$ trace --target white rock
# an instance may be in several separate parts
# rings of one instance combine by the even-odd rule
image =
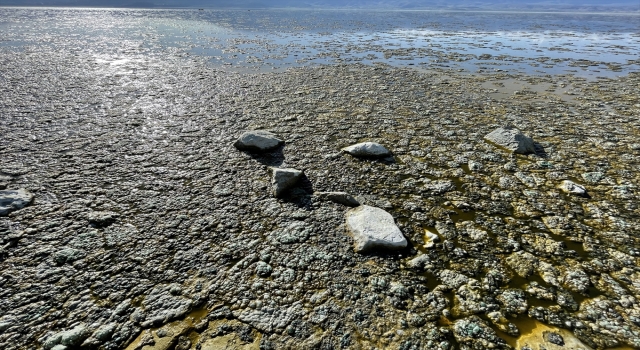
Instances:
[[[258,152],[271,150],[276,148],[281,145],[284,141],[280,139],[275,135],[267,131],[261,130],[256,130],[243,133],[239,138],[233,145],[240,150],[251,151],[258,151]]]
[[[365,143],[360,143],[341,149],[345,152],[350,154],[354,156],[365,157],[385,157],[391,155],[391,152],[379,143],[371,142],[363,142]]]
[[[285,191],[294,186],[299,180],[303,176],[303,171],[298,170],[289,168],[278,168],[270,167],[269,169],[272,175],[272,181],[271,181],[273,193],[274,197],[281,197]]]
[[[485,139],[509,150],[515,153],[523,154],[530,153],[535,153],[535,147],[532,138],[528,137],[523,134],[516,128],[512,126],[505,126],[497,129],[485,136]]]
[[[436,242],[438,242],[440,239],[438,235],[430,231],[426,230],[424,230],[425,232],[425,236],[428,240]]]
[[[0,191],[0,216],[6,216],[12,211],[20,209],[31,203],[33,199],[33,195],[29,192],[24,189],[20,189],[16,190],[4,190]]]
[[[559,187],[563,192],[574,195],[581,196],[585,196],[587,195],[587,191],[585,187],[581,185],[579,185],[569,180],[564,180],[559,186]]]
[[[407,245],[407,241],[400,230],[395,224],[392,215],[381,209],[374,207],[363,205],[348,211],[346,215],[346,225],[355,242],[354,250],[357,252],[364,252],[372,250],[383,249],[393,250],[405,248]]]

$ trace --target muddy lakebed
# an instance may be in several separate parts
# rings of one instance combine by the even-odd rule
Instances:
[[[0,8],[0,187],[3,209],[9,198],[22,205],[7,206],[0,217],[0,348],[9,349],[626,349],[640,348],[640,212],[637,193],[640,176],[640,78],[637,54],[640,44],[635,15],[273,10],[97,10]],[[344,217],[351,208],[318,194],[337,191],[349,193],[361,204],[388,211],[408,243],[403,250],[356,253]],[[487,134],[509,124],[534,140],[536,151],[517,155],[484,139]],[[237,150],[233,143],[247,130],[267,130],[285,143],[264,153]],[[305,175],[281,197],[273,197],[269,167],[302,169]],[[353,157],[340,149],[361,142],[379,142],[393,155],[378,159]],[[558,187],[567,179],[587,190],[579,196]]]

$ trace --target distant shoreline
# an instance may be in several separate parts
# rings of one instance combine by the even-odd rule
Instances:
[[[0,8],[33,9],[125,9],[154,10],[233,10],[258,10],[262,11],[269,10],[330,11],[361,11],[365,10],[373,12],[447,12],[470,13],[515,13],[548,14],[578,14],[601,15],[619,15],[640,16],[640,8],[620,6],[621,7],[611,7],[610,10],[600,10],[596,11],[564,8],[560,9],[513,9],[501,10],[485,8],[474,9],[464,8],[385,8],[381,7],[373,8],[345,7],[228,7],[224,6],[218,7],[182,7],[160,6],[96,6],[42,5],[0,5]]]

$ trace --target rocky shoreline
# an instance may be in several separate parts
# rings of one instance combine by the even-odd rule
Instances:
[[[0,50],[1,182],[5,190],[25,189],[35,196],[31,204],[0,217],[0,346],[5,349],[221,349],[339,349],[455,349],[507,348],[538,349],[538,345],[518,342],[533,321],[543,325],[546,349],[564,343],[594,348],[640,347],[640,256],[638,190],[640,163],[640,75],[590,81],[570,76],[475,75],[355,64],[290,69],[276,74],[241,74],[220,71],[201,58],[170,56],[162,60],[141,56],[117,68],[96,65],[89,55],[50,51],[40,53]],[[389,212],[409,245],[402,250],[356,253],[344,216],[351,207],[327,199],[325,192],[346,192],[361,204]],[[508,123],[535,140],[535,153],[515,154],[484,140],[485,135]],[[240,152],[233,144],[246,130],[269,130],[286,142],[267,153]],[[297,185],[278,198],[273,196],[270,167],[304,170]],[[545,84],[550,91],[495,98],[485,86],[513,80],[533,86]],[[380,142],[393,153],[389,158],[357,158],[340,150],[360,142]],[[571,195],[559,188],[566,179],[586,188],[588,196]],[[563,85],[568,95],[556,94]]]

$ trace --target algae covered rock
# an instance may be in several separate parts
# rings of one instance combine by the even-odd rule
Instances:
[[[504,340],[497,336],[496,332],[490,327],[480,318],[475,315],[455,321],[453,328],[453,332],[456,340],[460,343],[472,349],[512,349]]]

